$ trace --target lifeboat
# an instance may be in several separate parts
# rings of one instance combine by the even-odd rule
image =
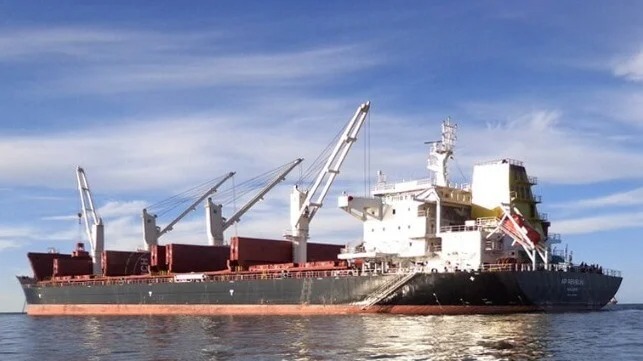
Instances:
[[[512,214],[512,217],[522,230],[521,233],[526,234],[527,238],[535,245],[539,243],[542,237],[539,232],[534,229],[534,228],[527,224],[522,216],[516,214]]]

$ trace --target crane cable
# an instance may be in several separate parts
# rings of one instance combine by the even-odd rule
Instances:
[[[304,172],[296,182],[297,185],[303,185],[305,184],[308,189],[311,188],[312,184],[315,180],[313,177],[320,173],[321,170],[328,160],[333,148],[338,142],[338,140],[344,131],[346,127],[342,127],[339,131],[316,158],[311,164]]]
[[[370,170],[371,162],[371,153],[370,155],[371,147],[371,136],[370,132],[371,112],[369,111],[367,120],[366,125],[367,129],[366,130],[366,138],[364,142],[364,170],[363,168],[364,173],[363,177],[364,187],[364,196],[367,197],[370,195],[370,190],[371,186],[370,181],[371,168]]]
[[[235,211],[237,210],[236,201],[251,192],[263,187],[271,181],[287,167],[293,163],[289,162],[274,169],[263,173],[238,184],[237,185],[234,175],[232,178],[232,187],[224,191],[215,193],[213,197],[219,204],[226,205],[233,204]],[[158,218],[166,215],[180,206],[189,204],[200,197],[215,184],[219,182],[224,176],[221,176],[216,178],[192,187],[185,191],[149,206],[148,209],[157,215]]]

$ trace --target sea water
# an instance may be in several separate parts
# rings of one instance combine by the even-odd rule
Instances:
[[[32,317],[22,314],[0,314],[0,360],[295,360],[643,360],[643,305],[619,305],[609,310],[586,313],[443,316],[364,315],[299,317],[269,316],[228,316],[206,317],[197,316],[95,317]]]

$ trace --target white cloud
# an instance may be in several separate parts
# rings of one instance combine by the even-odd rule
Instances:
[[[298,157],[305,157],[304,170],[352,115],[354,108],[345,106],[327,117],[325,122],[316,118],[304,120],[291,115],[274,114],[257,123],[248,120],[249,116],[223,113],[219,114],[186,116],[181,119],[171,117],[151,119],[134,123],[116,122],[108,127],[80,129],[74,132],[28,136],[0,137],[0,151],[7,156],[0,159],[0,184],[68,188],[76,187],[73,171],[78,164],[85,166],[95,193],[163,191],[167,196],[230,171],[237,171],[237,183]],[[576,132],[569,127],[561,113],[556,111],[536,111],[493,124],[460,124],[456,155],[457,163],[468,178],[471,173],[471,166],[480,161],[509,157],[525,161],[530,175],[536,175],[544,182],[574,184],[643,177],[643,157],[637,149],[622,146],[619,139],[612,140],[601,135]],[[418,128],[417,124],[427,123],[412,115],[403,117],[380,112],[374,118],[371,130],[371,178],[377,169],[381,169],[393,179],[416,177],[425,177],[426,147],[422,142],[439,134],[439,120]],[[350,191],[362,190],[364,168],[363,147],[367,135],[364,129],[344,166],[338,182],[354,182],[355,188],[344,189]],[[452,169],[452,178],[460,178],[459,170]],[[296,168],[290,180],[300,172]]]
[[[111,218],[117,218],[123,216],[128,216],[135,215],[140,216],[142,210],[147,206],[147,202],[135,200],[133,201],[122,202],[120,201],[110,201],[104,205],[98,207],[97,212],[100,216],[106,219]]]
[[[24,195],[24,199],[34,200],[39,201],[67,201],[68,199],[69,198],[60,196],[42,195],[33,195],[29,194],[31,195]]]
[[[17,226],[0,226],[0,238],[20,237],[24,237],[26,235],[30,234],[31,230],[27,227]]]
[[[230,55],[215,55],[192,58],[166,59],[119,65],[101,65],[76,71],[73,76],[55,81],[54,86],[72,93],[117,93],[150,90],[176,89],[217,86],[258,86],[274,88],[286,84],[300,83],[305,79],[309,86],[311,81],[326,82],[331,78],[377,64],[376,57],[366,56],[364,49],[354,46],[340,46],[271,54],[269,53]]]
[[[576,201],[565,203],[552,205],[553,207],[564,208],[573,208],[580,209],[595,208],[615,206],[623,207],[637,205],[643,205],[643,186],[632,190],[610,194],[605,196],[583,199]]]
[[[60,216],[51,216],[41,217],[41,220],[52,221],[66,221],[77,220],[79,217],[76,215],[62,215]]]
[[[0,239],[0,252],[2,252],[4,250],[12,248],[16,248],[20,247],[20,245],[17,241],[11,240]]]
[[[634,54],[627,58],[622,60],[615,63],[613,67],[613,72],[615,76],[622,77],[628,80],[633,81],[643,81],[643,50],[642,50],[635,54]]]
[[[69,61],[84,62],[96,64],[101,63],[113,63],[120,64],[144,57],[148,59],[155,58],[171,58],[177,55],[187,54],[187,49],[199,49],[198,53],[207,53],[206,49],[220,50],[223,39],[220,33],[214,31],[182,32],[165,33],[161,32],[110,28],[74,26],[53,26],[44,28],[4,28],[0,36],[0,61],[9,62],[17,62],[50,60],[57,56]]]
[[[39,232],[34,232],[34,230],[29,227],[25,226],[16,226],[0,225],[0,252],[7,249],[14,248],[18,248],[26,244],[30,243],[33,239],[37,239]]]
[[[564,234],[585,234],[599,232],[609,231],[626,228],[638,228],[643,227],[643,212],[609,214],[571,219],[565,219],[552,221],[551,231]]]
[[[258,123],[234,114],[188,116],[180,120],[171,117],[126,124],[119,122],[98,132],[94,129],[81,129],[76,132],[16,137],[0,137],[0,151],[9,156],[0,159],[0,179],[1,183],[75,189],[74,169],[77,162],[85,166],[95,193],[109,194],[121,192],[170,195],[231,170],[238,170],[237,183],[299,156],[307,157],[305,169],[354,111],[354,106],[342,106],[329,102],[325,106],[337,113],[327,117],[331,121],[321,122],[322,116],[302,120],[292,115],[281,119],[281,113]],[[597,181],[643,177],[643,157],[634,150],[620,147],[618,141],[574,131],[560,112],[543,110],[512,117],[505,121],[492,124],[461,124],[456,157],[467,177],[471,174],[471,165],[480,161],[509,157],[524,160],[530,174],[550,183],[589,183]],[[439,120],[429,122],[414,115],[402,116],[378,111],[371,129],[371,173],[380,168],[393,179],[426,177],[426,147],[422,142],[439,135]],[[343,190],[360,195],[363,190],[363,142],[354,147],[311,232],[314,240],[344,243],[360,237],[361,225],[335,208],[336,195]],[[143,245],[139,211],[152,201],[120,195],[106,203],[97,205],[106,225],[106,241],[115,248],[134,249]],[[271,202],[261,202],[272,207],[262,212],[261,203],[238,224],[239,234],[278,239],[288,227],[288,187],[280,186],[267,197]],[[173,242],[206,244],[207,240],[202,214],[181,223],[165,237]],[[79,230],[71,228],[46,234],[45,240],[76,240]],[[564,220],[555,227],[574,232],[587,228],[577,220]],[[624,196],[613,195],[591,200],[587,204],[615,203]],[[286,184],[297,178],[300,171],[295,169]],[[452,179],[460,177],[459,172],[452,168]],[[362,133],[359,141],[364,142],[367,133]],[[293,105],[285,114],[300,108]],[[599,142],[607,147],[596,147]]]
[[[50,29],[28,29],[6,30],[0,37],[0,62],[41,61],[44,57],[63,56],[68,64],[73,64],[73,71],[66,67],[49,65],[47,76],[38,78],[39,91],[54,95],[67,94],[108,94],[155,90],[173,90],[200,87],[225,86],[268,86],[272,89],[281,85],[295,83],[310,86],[312,82],[325,83],[334,78],[378,64],[380,60],[373,50],[361,45],[351,44],[312,47],[278,51],[254,50],[248,47],[239,50],[238,40],[230,36],[224,39],[219,32],[188,32],[169,34],[164,33],[91,28],[58,27]]]
[[[584,133],[576,130],[572,122],[564,118],[562,113],[555,110],[537,110],[512,118],[507,121],[485,126],[461,127],[458,144],[460,152],[455,156],[469,165],[484,160],[506,158],[511,158],[524,161],[529,174],[538,176],[540,180],[551,183],[566,184],[583,184],[620,179],[643,178],[643,153],[639,148],[623,146],[618,140],[611,140],[603,134]]]
[[[169,195],[187,187],[230,171],[238,171],[237,177],[242,180],[298,157],[307,157],[306,167],[352,114],[356,105],[346,99],[307,100],[295,95],[272,91],[271,95],[249,99],[243,112],[234,113],[218,108],[207,113],[139,119],[107,119],[101,125],[72,131],[22,136],[0,136],[0,184],[61,188],[75,188],[73,170],[77,164],[85,166],[95,193],[108,194],[123,192]],[[83,65],[71,78],[59,73],[58,85],[84,91],[113,91],[219,85],[271,85],[303,78],[324,81],[362,67],[378,63],[377,55],[364,56],[367,50],[357,45],[311,48],[269,53],[227,53],[220,47],[194,55],[182,55],[208,42],[226,43],[219,34],[181,34],[170,36],[153,33],[68,28],[33,31],[0,36],[0,49],[6,50],[3,61],[38,57],[53,52],[72,57]],[[526,111],[521,105],[502,109],[479,105],[467,108],[480,118],[493,119],[502,114],[500,122],[484,124],[464,121],[461,125],[455,158],[467,177],[473,164],[485,160],[509,157],[525,161],[529,172],[545,182],[575,184],[643,177],[643,158],[639,149],[622,147],[622,134],[594,134],[577,131],[578,126],[558,108],[543,106]],[[425,177],[426,147],[421,143],[438,136],[440,117],[429,114],[396,114],[391,110],[377,108],[377,99],[373,99],[376,109],[371,130],[371,173],[380,168],[392,179]],[[114,240],[122,245],[139,244],[141,238],[139,212],[150,200],[129,200],[125,198],[102,205],[99,212],[109,224]],[[363,131],[334,188],[361,193],[363,171],[362,144],[366,137]],[[245,217],[263,234],[280,235],[287,226],[287,215],[280,219]],[[71,230],[47,236],[74,238]],[[352,229],[350,216],[341,230],[348,232]],[[459,170],[451,169],[452,178],[460,178]],[[325,202],[335,207],[332,193]],[[330,216],[336,223],[346,215]],[[593,201],[612,202],[610,197]],[[203,233],[201,224],[193,229]],[[329,233],[321,237],[336,237]]]
[[[0,137],[0,150],[5,156],[0,161],[0,183],[61,188],[72,188],[76,186],[74,172],[76,165],[82,165],[86,171],[94,192],[106,193],[116,191],[152,191],[161,189],[173,193],[230,171],[237,171],[236,179],[247,179],[299,157],[304,157],[307,161],[301,166],[305,169],[349,119],[355,108],[351,106],[343,108],[330,115],[306,119],[282,118],[280,114],[262,118],[259,122],[249,121],[248,117],[232,114],[201,115],[152,119],[135,123],[117,122],[110,126],[86,128],[71,132],[36,135]],[[361,154],[363,147],[357,144],[342,171],[341,180],[361,179],[363,170]],[[383,154],[382,160],[373,156],[374,162],[394,164],[399,167],[405,146],[395,146],[395,153]],[[400,125],[396,137],[401,139],[414,132],[411,126],[405,128]],[[420,138],[416,137],[418,150],[423,151]],[[417,168],[423,168],[421,159]]]
[[[617,90],[611,89],[604,89],[581,97],[575,100],[578,104],[575,105],[581,112],[594,115],[596,118],[595,122],[602,126],[596,131],[602,133],[606,137],[615,136],[620,136],[622,141],[634,145],[639,145],[640,132],[643,125],[643,92],[639,89],[628,87]],[[636,132],[631,134],[632,129]]]
[[[39,56],[47,54],[57,54],[71,56],[82,56],[89,55],[88,48],[113,44],[125,41],[132,35],[125,32],[103,30],[87,28],[51,28],[49,29],[24,29],[4,30],[0,36],[0,59],[5,61],[18,59],[30,56]]]

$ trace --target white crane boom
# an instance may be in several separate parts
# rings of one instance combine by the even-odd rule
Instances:
[[[197,205],[209,196],[217,191],[218,188],[235,174],[235,172],[230,172],[223,177],[222,179],[209,189],[178,216],[165,227],[161,230],[157,227],[155,222],[156,216],[149,214],[146,209],[143,209],[144,235],[145,241],[146,242],[145,246],[148,251],[150,246],[158,244],[158,238],[159,238],[166,233],[172,230],[174,225],[175,225],[189,213],[194,210]]]
[[[292,162],[279,174],[269,183],[264,187],[250,200],[233,215],[225,221],[222,216],[222,205],[214,204],[209,197],[206,205],[207,219],[207,224],[209,240],[209,245],[223,245],[224,237],[224,231],[232,225],[240,220],[243,215],[266,195],[271,190],[278,184],[285,180],[285,176],[293,170],[298,165],[303,161],[303,158],[299,158]]]
[[[93,273],[97,275],[101,273],[101,254],[104,249],[104,229],[102,221],[95,208],[91,192],[84,169],[82,167],[78,166],[76,170],[77,175],[78,191],[79,189],[82,211],[87,235],[91,248],[91,253],[93,264]]]
[[[307,261],[307,241],[309,234],[309,223],[322,205],[323,201],[336,177],[339,173],[342,165],[350,149],[357,139],[357,136],[365,120],[370,108],[370,101],[360,105],[354,115],[348,123],[343,133],[329,157],[324,167],[318,175],[311,189],[307,190],[299,190],[296,186],[291,195],[291,220],[292,234],[286,237],[293,239],[294,251],[294,263],[303,263]],[[317,193],[321,186],[321,192]]]

